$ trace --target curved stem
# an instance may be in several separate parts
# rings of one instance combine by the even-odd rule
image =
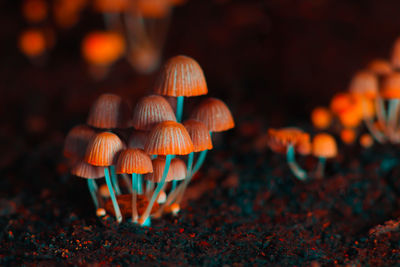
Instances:
[[[128,189],[129,193],[133,193],[132,188],[133,185],[132,184],[127,174],[125,173],[121,175],[123,176],[122,177],[125,184]]]
[[[115,171],[115,167],[113,165],[111,166],[110,167],[111,177],[112,181],[115,191],[116,195],[120,195],[121,193],[120,186],[119,188],[118,178]]]
[[[97,187],[96,183],[94,179],[87,179],[88,186],[93,202],[97,211],[98,207],[99,209],[99,204],[97,196]]]
[[[104,169],[105,175],[106,183],[108,187],[113,205],[116,217],[117,222],[120,223],[122,220],[122,215],[116,198],[112,184],[108,168],[106,168]]]
[[[153,194],[151,199],[145,211],[141,217],[140,220],[142,226],[146,221],[149,216],[150,216],[152,208],[160,193],[165,183],[169,169],[171,161],[172,156],[170,155],[166,155],[166,161],[163,173],[161,180],[158,184],[156,189]]]
[[[205,160],[208,150],[203,150],[205,151],[201,151],[197,160],[191,172],[193,176],[199,169],[200,169]]]
[[[182,120],[183,110],[184,100],[184,96],[178,96],[177,99],[176,116],[177,121],[179,124]]]
[[[292,172],[299,180],[304,181],[307,179],[307,174],[297,163],[295,159],[295,151],[293,145],[289,145],[287,148],[287,161],[290,168]]]
[[[137,222],[138,218],[137,205],[137,194],[138,190],[137,185],[138,183],[137,178],[137,174],[133,173],[132,174],[132,222]]]
[[[315,178],[320,179],[322,179],[324,177],[326,161],[326,158],[322,157],[319,157],[319,159],[317,167],[315,173]]]

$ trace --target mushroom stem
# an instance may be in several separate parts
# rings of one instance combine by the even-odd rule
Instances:
[[[399,99],[391,99],[390,101],[389,99],[388,118],[387,125],[389,138],[392,140],[395,134],[396,126],[397,128],[397,123],[398,115],[400,107],[400,103]]]
[[[128,189],[129,193],[133,193],[132,188],[133,185],[132,185],[130,180],[127,174],[123,173],[122,176],[123,180],[125,184]]]
[[[120,195],[121,193],[121,191],[118,183],[118,179],[115,171],[115,167],[113,165],[109,167],[111,168],[110,169],[111,175],[112,183],[114,187],[116,195]]]
[[[158,184],[146,209],[142,216],[141,215],[140,221],[141,225],[145,225],[144,224],[149,216],[150,216],[152,208],[160,193],[165,183],[169,169],[172,157],[172,155],[166,155],[166,160],[164,169],[163,174],[161,180]]]
[[[94,179],[87,179],[88,186],[93,202],[97,211],[98,207],[99,209],[99,204],[97,196],[97,187],[96,183]]]
[[[385,141],[385,137],[383,133],[379,131],[375,125],[374,126],[373,120],[367,113],[367,104],[365,99],[363,99],[363,118],[366,126],[368,130],[377,142],[382,143],[386,142]]]
[[[104,169],[105,175],[106,183],[108,187],[110,194],[111,199],[113,204],[114,209],[117,222],[120,223],[122,220],[122,215],[116,198],[112,184],[108,168],[106,168]]]
[[[315,173],[315,178],[320,179],[322,179],[324,177],[326,161],[326,158],[322,157],[319,157],[319,159],[317,167]]]
[[[141,174],[137,174],[137,192],[139,195],[143,194],[143,179]]]
[[[164,209],[174,202],[179,204],[181,201],[185,191],[192,177],[191,171],[192,171],[193,164],[194,158],[194,152],[193,152],[188,155],[187,171],[187,175],[184,181],[180,184],[176,190],[170,192],[166,201],[159,209],[156,213],[154,217],[159,217],[163,214]]]
[[[387,134],[386,123],[386,113],[384,101],[379,95],[376,99],[376,110],[378,122],[380,127],[383,127],[383,130],[384,134]]]
[[[178,96],[177,99],[176,116],[177,122],[181,123],[180,122],[182,121],[183,110],[184,102],[184,96]]]
[[[137,204],[137,197],[138,187],[137,189],[138,183],[138,176],[136,173],[132,173],[132,222],[136,223],[138,219]]]
[[[154,187],[154,183],[150,181],[146,181],[146,196],[150,197],[151,193],[152,192]]]
[[[297,163],[295,159],[295,151],[293,145],[290,144],[287,148],[287,152],[286,157],[287,155],[287,161],[290,168],[292,172],[299,180],[304,181],[307,179],[307,174]]]

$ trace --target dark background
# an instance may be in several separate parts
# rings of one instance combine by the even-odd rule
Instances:
[[[210,95],[221,97],[226,101],[239,121],[258,118],[265,126],[282,126],[306,121],[312,108],[318,105],[326,105],[333,94],[340,90],[345,90],[353,73],[362,68],[371,60],[378,57],[388,58],[393,43],[400,32],[400,1],[362,0],[357,1],[341,0],[268,0],[264,1],[244,0],[240,1],[218,0],[213,1],[189,0],[187,4],[175,9],[165,49],[164,59],[180,53],[196,58],[204,69],[209,86]],[[2,1],[0,2],[1,48],[0,73],[0,95],[1,133],[4,145],[9,145],[11,139],[23,144],[36,145],[52,138],[61,139],[73,125],[84,122],[91,103],[101,92],[115,92],[129,98],[132,103],[140,96],[151,90],[155,75],[141,75],[134,72],[125,60],[119,61],[113,68],[109,77],[101,82],[93,82],[87,74],[86,65],[80,57],[80,42],[86,32],[103,27],[102,17],[89,10],[85,11],[78,26],[70,30],[56,29],[57,41],[55,48],[50,52],[47,66],[34,68],[27,59],[19,53],[16,43],[19,32],[28,26],[20,14],[20,1]]]

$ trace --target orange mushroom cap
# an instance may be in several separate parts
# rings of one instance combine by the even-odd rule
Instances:
[[[167,177],[166,181],[168,182],[176,180],[176,181],[183,180],[186,178],[187,174],[187,167],[185,163],[182,159],[177,158],[173,158],[175,159],[172,159],[170,169],[171,167],[172,176],[170,177],[167,176]]]
[[[392,49],[391,60],[391,65],[395,68],[397,69],[400,68],[400,37],[396,39],[394,45]]]
[[[139,13],[144,17],[149,18],[163,18],[167,16],[169,14],[170,10],[170,5],[168,0],[135,0],[136,8]]]
[[[191,118],[202,122],[208,127],[209,131],[215,132],[219,132],[228,130],[233,128],[235,125],[232,115],[229,109],[226,104],[222,101],[218,99],[214,98],[207,98],[200,103],[193,111],[191,115]]]
[[[353,104],[352,95],[349,93],[345,93],[341,92],[334,95],[332,99],[330,104],[330,108],[333,113],[337,114],[347,109]]]
[[[368,64],[368,70],[379,76],[384,76],[389,74],[393,71],[392,68],[392,67],[388,61],[383,59],[375,59]]]
[[[394,72],[389,75],[385,77],[381,90],[381,96],[385,99],[400,99],[400,72]]]
[[[104,167],[93,166],[83,161],[81,161],[75,165],[71,170],[71,173],[76,176],[88,179],[94,179],[101,178],[105,176],[104,171]]]
[[[89,113],[87,124],[96,128],[105,129],[124,128],[128,126],[128,120],[130,113],[130,108],[128,104],[119,96],[112,94],[102,94],[93,104]]]
[[[311,119],[313,124],[315,128],[320,129],[325,129],[329,127],[331,125],[332,121],[332,115],[329,109],[322,107],[318,107],[314,109],[311,114]]]
[[[354,105],[353,105],[342,111],[338,114],[338,117],[342,125],[347,128],[355,128],[359,126],[361,124],[362,120],[362,110],[360,110],[358,106]]]
[[[372,146],[374,142],[374,141],[371,135],[369,134],[363,134],[360,138],[360,145],[365,148],[368,148]]]
[[[163,67],[155,86],[155,93],[162,95],[172,96],[176,97],[181,96],[189,97],[194,96],[204,95],[208,93],[207,86],[203,71],[198,63],[192,58],[180,55],[169,59]]]
[[[88,144],[91,139],[96,133],[93,129],[85,125],[79,125],[72,128],[68,133],[65,139],[63,153],[66,158],[75,159],[84,159],[85,155]]]
[[[346,144],[353,144],[356,138],[356,133],[354,129],[348,128],[344,128],[346,129],[341,130],[340,135],[342,141]]]
[[[33,23],[37,23],[42,21],[47,17],[48,9],[46,2],[43,0],[25,0],[22,5],[22,12],[25,19],[29,22]]]
[[[158,158],[152,160],[153,172],[151,173],[146,174],[144,177],[145,180],[149,180],[149,181],[157,183],[161,182],[161,180],[163,173],[165,167],[166,161],[164,157],[156,157]],[[166,181],[169,180],[173,180],[173,172],[171,167],[170,166],[167,176]]]
[[[45,52],[46,48],[46,39],[44,34],[42,31],[34,29],[30,29],[25,31],[20,34],[19,41],[19,47],[20,49],[26,56],[31,57],[36,57],[41,55]]]
[[[312,152],[314,156],[319,157],[328,158],[332,158],[336,156],[337,154],[337,145],[335,140],[334,137],[328,134],[324,133],[321,133],[316,135],[313,139],[312,144]]]
[[[306,133],[300,129],[296,128],[284,128],[280,129],[269,129],[268,132],[268,142],[267,140],[268,145],[272,151],[283,154],[287,152],[288,145],[292,145],[294,147],[295,151],[303,155],[307,155],[311,152],[311,148],[310,137],[308,133]]]
[[[123,143],[118,136],[110,132],[103,132],[94,136],[89,143],[87,148],[86,157],[86,162],[92,165],[97,166],[109,166],[113,165],[116,154],[121,151],[124,147]]]
[[[183,123],[184,126],[187,130],[190,136],[193,143],[194,148],[194,152],[198,152],[206,150],[211,150],[213,147],[211,137],[207,127],[204,123],[191,119],[184,122]]]
[[[97,31],[88,34],[84,39],[82,45],[82,50],[83,56],[89,63],[97,65],[110,65],[121,57],[125,50],[125,43],[124,39],[121,35],[117,33],[108,32],[104,32]]]
[[[140,130],[150,130],[156,125],[161,122],[166,121],[176,121],[175,115],[171,107],[168,102],[164,97],[156,95],[150,95],[140,99],[135,108],[133,113],[133,117],[132,124],[135,129]]]
[[[150,154],[159,155],[185,155],[193,152],[193,144],[190,138],[189,134],[186,129],[182,124],[172,121],[166,121],[160,123],[151,130],[145,145],[145,151]]]
[[[128,147],[131,148],[135,148],[144,149],[144,148],[147,138],[149,132],[147,131],[134,130],[130,137],[129,136]]]
[[[134,173],[138,174],[142,174],[151,173],[153,170],[152,162],[148,154],[147,154],[141,149],[135,149],[131,148],[122,151],[119,156],[116,167],[116,172],[119,174],[125,173],[130,174]]]
[[[371,72],[367,71],[361,71],[357,73],[356,74],[351,81],[350,85],[349,90],[352,94],[354,94],[367,97],[368,98],[376,98],[376,97],[378,93],[378,80],[376,76]]]

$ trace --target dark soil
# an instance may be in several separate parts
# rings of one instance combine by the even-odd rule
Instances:
[[[207,77],[211,95],[223,98],[232,109],[237,126],[234,130],[214,135],[215,148],[210,153],[201,171],[191,184],[181,211],[177,217],[169,216],[154,221],[151,228],[142,228],[127,222],[117,225],[111,215],[102,220],[97,218],[84,180],[68,175],[67,163],[62,156],[63,137],[74,124],[83,123],[93,99],[103,92],[115,92],[134,102],[151,88],[155,75],[141,76],[133,73],[126,62],[119,62],[113,69],[109,78],[101,82],[92,82],[86,74],[85,65],[79,60],[79,41],[83,31],[97,23],[87,23],[78,31],[60,33],[59,48],[54,51],[47,66],[40,68],[32,67],[14,48],[15,33],[24,26],[19,17],[0,16],[1,21],[8,22],[2,32],[11,40],[0,71],[1,102],[0,113],[3,120],[0,130],[0,265],[8,266],[27,265],[56,266],[165,265],[245,266],[249,265],[304,266],[335,265],[400,266],[400,153],[397,146],[377,145],[369,149],[340,145],[340,156],[328,162],[325,179],[304,183],[297,181],[289,171],[284,158],[259,145],[267,128],[295,124],[311,128],[306,117],[314,105],[325,104],[336,89],[345,87],[352,73],[374,57],[387,56],[391,44],[399,33],[400,18],[393,10],[399,10],[399,1],[347,1],[325,0],[314,6],[314,1],[193,1],[176,12],[166,50],[166,56],[184,53],[196,57],[203,66]],[[315,158],[299,158],[300,164],[311,171],[316,165]],[[18,14],[17,4],[4,3],[10,14]],[[204,23],[197,22],[205,14],[209,14]],[[194,27],[197,34],[191,33],[189,26]],[[188,109],[196,100],[189,100]],[[311,6],[316,12],[307,12]]]

